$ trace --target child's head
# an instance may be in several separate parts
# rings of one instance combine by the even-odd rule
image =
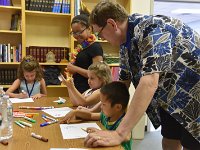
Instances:
[[[103,86],[100,91],[100,98],[102,105],[101,107],[104,114],[108,117],[110,117],[116,113],[116,111],[121,112],[125,112],[126,109],[129,101],[129,96],[130,98],[129,92],[125,84],[121,82],[117,81],[113,81],[115,82],[112,82]]]
[[[96,62],[92,64],[91,64],[88,69],[89,70],[88,73],[88,83],[91,89],[97,89],[102,87],[102,86],[107,84],[111,82],[112,80],[111,71],[109,66],[104,62]]]
[[[18,71],[18,78],[21,80],[27,79],[25,80],[29,81],[33,81],[35,80],[40,81],[42,78],[42,70],[37,60],[33,57],[29,55],[29,56],[24,57],[19,66]]]

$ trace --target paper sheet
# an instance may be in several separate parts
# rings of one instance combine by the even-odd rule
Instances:
[[[81,123],[79,124],[60,124],[61,132],[64,140],[65,139],[70,139],[85,138],[88,134],[88,133],[82,130],[83,129],[81,128],[86,129],[89,127],[93,127],[99,129],[101,128],[95,123]]]
[[[63,117],[72,110],[71,108],[67,107],[62,107],[60,108],[49,109],[41,110],[44,112],[56,118]]]
[[[9,100],[13,103],[21,103],[30,102],[34,102],[32,98],[26,98],[22,99],[16,98],[9,98]]]

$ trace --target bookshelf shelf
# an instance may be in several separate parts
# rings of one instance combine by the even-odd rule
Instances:
[[[4,6],[0,5],[0,11],[21,11],[22,9],[22,7],[10,6]]]
[[[4,87],[2,88],[8,88],[12,85],[0,85]]]
[[[49,85],[46,87],[51,88],[66,88],[66,86],[64,85]]]
[[[47,65],[52,66],[67,66],[67,63],[38,63],[43,66],[49,66]]]
[[[119,67],[119,63],[114,63],[112,64],[107,64],[111,67]]]
[[[8,66],[13,65],[19,65],[21,63],[17,62],[0,62],[0,65],[10,65]]]
[[[26,9],[25,14],[31,16],[46,17],[46,16],[53,17],[71,17],[71,14],[60,13],[48,12],[34,11],[27,10]]]
[[[22,34],[22,31],[18,31],[6,30],[0,30],[0,33],[4,33],[15,34]]]

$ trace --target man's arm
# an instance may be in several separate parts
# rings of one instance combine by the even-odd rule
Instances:
[[[159,74],[157,73],[153,73],[155,74],[147,75],[146,75],[141,78],[139,83],[136,89],[130,105],[128,110],[123,120],[117,129],[118,134],[123,138],[121,139],[125,139],[125,137],[130,133],[132,129],[137,123],[140,119],[146,110],[150,103],[156,90],[157,90],[159,78]]]

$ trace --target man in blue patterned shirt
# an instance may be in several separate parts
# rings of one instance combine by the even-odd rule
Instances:
[[[162,144],[164,150],[181,150],[181,148],[195,150],[200,149],[200,36],[191,28],[179,20],[164,16],[149,16],[134,14],[129,17],[124,9],[118,4],[110,2],[99,2],[90,15],[90,21],[92,25],[94,32],[98,32],[98,36],[105,39],[113,45],[120,46],[120,79],[130,85],[131,80],[136,88],[131,104],[123,120],[120,124],[116,131],[100,131],[89,134],[85,140],[85,145],[89,147],[118,145],[122,142],[139,120],[145,111],[146,111],[155,128],[161,126],[161,133],[163,137]]]

